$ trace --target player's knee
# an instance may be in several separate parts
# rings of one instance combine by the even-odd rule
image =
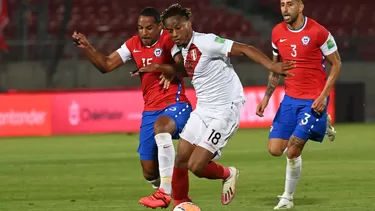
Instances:
[[[301,154],[303,149],[306,142],[307,141],[303,140],[302,139],[295,136],[292,136],[289,141],[288,147],[287,156],[289,159],[293,159],[299,157]]]
[[[302,151],[301,150],[301,149],[296,147],[292,145],[293,146],[288,147],[288,150],[286,154],[289,159],[292,159],[296,158],[300,156]]]
[[[189,160],[192,153],[195,148],[196,147],[189,142],[181,138],[180,137],[177,148],[177,153],[175,159],[175,167],[187,169]]]
[[[273,156],[281,156],[286,148],[288,142],[281,139],[270,139],[268,143],[268,149],[269,153]]]
[[[169,117],[165,116],[161,116],[155,121],[154,128],[154,132],[155,134],[164,133],[168,133],[173,134],[176,129],[175,123],[173,119]]]
[[[287,156],[289,159],[293,159],[299,157],[301,154],[301,150],[293,148],[288,148],[287,155]]]
[[[283,154],[283,150],[279,148],[274,147],[270,147],[269,145],[268,150],[268,151],[272,156],[276,156],[278,157],[282,155]]]

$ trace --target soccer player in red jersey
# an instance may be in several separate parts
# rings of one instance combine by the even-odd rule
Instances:
[[[269,153],[274,156],[281,156],[286,148],[287,160],[285,190],[278,204],[274,209],[289,209],[294,206],[293,199],[295,189],[301,173],[302,164],[301,153],[308,139],[322,143],[327,130],[328,137],[333,140],[335,131],[330,126],[330,119],[327,113],[327,106],[329,102],[329,95],[339,74],[341,67],[341,61],[337,46],[333,37],[327,29],[315,21],[303,15],[304,3],[302,0],[281,0],[281,12],[284,18],[284,22],[280,23],[274,27],[272,32],[273,60],[276,62],[280,60],[287,61],[295,61],[296,67],[289,71],[294,74],[285,78],[285,96],[274,119],[269,136],[268,149]],[[265,109],[272,94],[279,82],[279,75],[270,72],[268,87],[264,98],[257,108],[257,115],[262,116]],[[326,59],[331,63],[331,69],[327,78]]]
[[[177,139],[181,131],[189,118],[192,108],[185,94],[184,82],[182,78],[176,77],[170,82],[168,90],[160,85],[160,78],[163,74],[159,71],[152,73],[139,73],[141,81],[144,100],[145,103],[140,130],[140,141],[138,151],[140,155],[141,165],[143,169],[143,176],[148,181],[156,188],[158,188],[156,192],[150,196],[140,199],[140,203],[151,208],[162,207],[168,207],[171,200],[171,182],[174,164],[175,152],[171,138]],[[167,31],[163,31],[160,21],[160,14],[155,8],[145,8],[140,14],[138,21],[138,35],[129,39],[117,50],[107,56],[100,53],[91,45],[83,34],[75,32],[72,36],[76,41],[77,46],[83,50],[89,60],[103,73],[111,72],[133,58],[138,69],[149,64],[173,64],[182,60],[182,56],[178,49],[172,49],[174,44]]]

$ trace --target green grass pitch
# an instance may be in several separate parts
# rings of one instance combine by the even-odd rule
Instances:
[[[138,204],[139,198],[152,193],[152,187],[142,178],[138,155],[136,152],[138,135],[111,134],[107,135],[95,135],[17,138],[0,138],[0,211],[134,211],[149,210]],[[358,211],[375,210],[375,125],[337,125],[338,134],[335,143],[325,140],[322,144],[309,142],[304,150],[302,176],[295,195],[295,210],[304,211],[329,211],[333,210]],[[240,174],[236,197],[230,205],[222,206],[220,201],[221,193],[221,181],[211,181],[190,176],[190,195],[203,211],[261,211],[272,210],[277,202],[276,196],[283,193],[285,174],[285,156],[279,158],[271,157],[266,150],[268,130],[260,129],[239,130],[222,153],[221,164],[234,166],[240,169]]]

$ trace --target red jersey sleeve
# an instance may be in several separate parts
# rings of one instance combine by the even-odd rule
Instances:
[[[326,41],[329,35],[329,33],[327,29],[322,26],[317,26],[317,43],[319,47],[323,45]]]

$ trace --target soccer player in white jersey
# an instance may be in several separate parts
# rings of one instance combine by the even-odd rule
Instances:
[[[265,55],[254,47],[224,39],[212,34],[197,33],[192,30],[192,24],[190,20],[191,13],[190,9],[185,8],[178,4],[174,4],[165,10],[162,16],[164,27],[170,34],[175,44],[174,48],[180,48],[184,59],[184,64],[168,65],[154,64],[140,68],[141,73],[159,70],[167,74],[190,76],[197,95],[197,104],[180,136],[172,181],[172,194],[175,206],[183,202],[190,201],[188,194],[189,185],[188,180],[188,170],[200,177],[223,180],[223,187],[221,201],[224,206],[232,201],[236,191],[236,181],[240,172],[234,167],[225,168],[211,160],[221,157],[221,150],[236,131],[239,125],[239,109],[245,102],[245,98],[242,85],[230,62],[229,56],[246,56],[258,63],[260,63],[270,71],[280,74],[288,74],[287,70],[294,68],[294,62],[278,63],[273,62]]]

